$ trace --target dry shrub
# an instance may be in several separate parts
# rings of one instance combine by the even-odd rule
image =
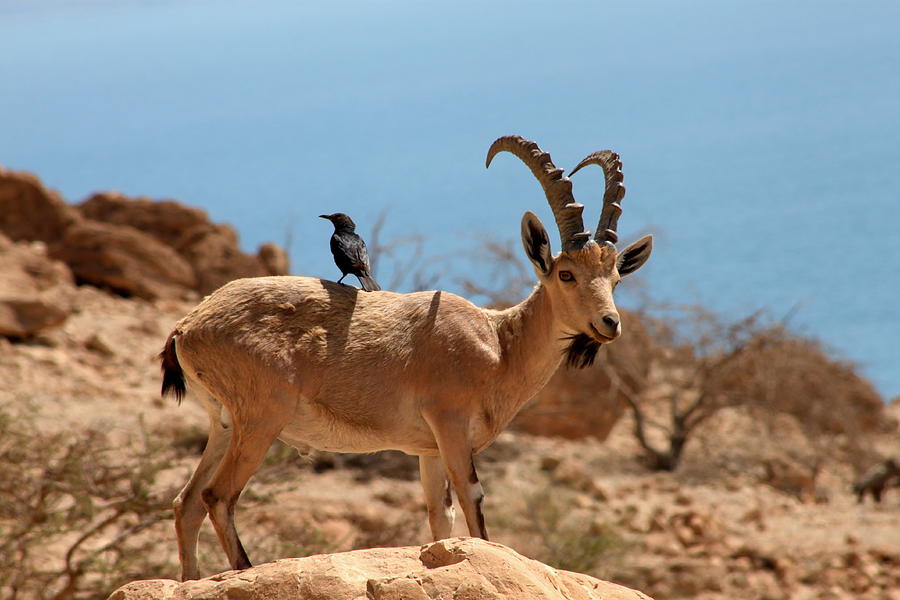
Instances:
[[[883,400],[871,384],[856,373],[854,365],[830,358],[820,343],[791,334],[781,326],[767,331],[768,343],[753,354],[749,354],[719,374],[719,386],[741,389],[749,404],[771,413],[785,413],[795,417],[808,434],[813,436],[844,435],[857,447],[851,447],[852,454],[865,453],[864,445],[866,434],[895,430],[896,424],[885,413]]]
[[[761,312],[730,323],[700,307],[668,308],[663,319],[640,315],[649,340],[643,347],[643,368],[638,362],[624,361],[612,352],[602,366],[625,398],[634,416],[634,434],[644,451],[650,467],[657,470],[677,469],[686,446],[702,425],[725,408],[747,407],[774,438],[785,416],[792,418],[814,450],[810,456],[790,458],[807,464],[814,472],[825,457],[866,464],[871,458],[871,448],[866,435],[896,426],[887,419],[881,398],[867,381],[857,375],[852,365],[830,358],[820,344],[789,331],[782,322],[774,322]]]
[[[158,554],[154,536],[137,533],[159,526],[160,522],[170,518],[171,490],[161,492],[155,484],[157,475],[170,461],[169,453],[158,446],[147,432],[130,448],[113,448],[104,432],[90,429],[47,433],[36,427],[34,414],[23,410],[14,414],[0,406],[0,525],[0,553],[9,568],[0,569],[0,596],[7,598],[52,598],[56,600],[105,597],[111,589],[137,578],[156,577],[171,573],[175,567],[167,561],[168,553]]]
[[[517,505],[506,505],[506,511],[497,515],[497,520],[502,528],[515,532],[516,536],[522,538],[521,545],[530,556],[552,567],[582,573],[606,576],[601,570],[602,564],[623,551],[624,541],[611,526],[596,520],[591,511],[579,509],[573,493],[557,488],[548,487],[525,495]]]

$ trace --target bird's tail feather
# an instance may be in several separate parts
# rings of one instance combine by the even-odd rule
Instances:
[[[363,290],[368,292],[373,291],[377,291],[381,290],[381,288],[371,275],[359,275],[358,278],[362,286]]]

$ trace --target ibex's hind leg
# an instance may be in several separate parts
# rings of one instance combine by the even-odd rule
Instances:
[[[455,514],[452,504],[452,500],[450,484],[440,457],[420,456],[419,461],[421,482],[423,487],[426,503],[430,528],[435,541],[450,537],[453,525]]]
[[[467,434],[467,424],[464,419],[456,420],[451,417],[443,416],[431,419],[425,416],[436,439],[443,462],[457,496],[461,508],[465,516],[468,529],[471,536],[488,540],[482,509],[484,493],[476,473],[473,458],[472,447]]]
[[[277,415],[277,410],[270,413],[264,413],[261,419],[243,423],[234,418],[233,432],[224,457],[210,483],[202,492],[202,498],[220,542],[228,557],[232,569],[245,569],[252,566],[238,536],[234,522],[234,512],[236,503],[245,485],[261,463],[269,447],[277,437],[285,423]],[[271,419],[268,423],[265,418]]]
[[[200,529],[207,513],[201,498],[201,491],[208,482],[223,457],[231,437],[231,429],[224,426],[221,422],[218,415],[220,407],[209,402],[205,402],[209,416],[210,424],[208,440],[201,459],[189,481],[174,500],[173,507],[181,568],[181,579],[185,581],[199,578],[197,558],[197,545]]]
[[[176,498],[173,504],[176,533],[182,570],[182,581],[198,578],[197,547],[200,528],[208,512],[202,501],[200,492],[209,480],[224,454],[230,439],[230,430],[217,423],[210,427],[209,438],[201,460],[189,481]]]

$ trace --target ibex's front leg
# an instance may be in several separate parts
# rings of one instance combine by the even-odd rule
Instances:
[[[443,414],[435,417],[425,416],[436,439],[443,462],[465,517],[470,535],[487,540],[488,538],[481,506],[484,496],[484,491],[478,479],[473,460],[473,449],[467,433],[468,429],[466,419],[456,415]]]
[[[420,456],[419,461],[421,482],[423,487],[426,503],[430,528],[435,541],[450,537],[454,521],[455,514],[452,504],[450,484],[440,457]]]

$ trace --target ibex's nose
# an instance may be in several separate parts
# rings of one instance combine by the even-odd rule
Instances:
[[[601,322],[603,326],[600,333],[610,338],[614,338],[618,337],[621,331],[620,322],[620,318],[617,312],[609,312],[601,317]]]

